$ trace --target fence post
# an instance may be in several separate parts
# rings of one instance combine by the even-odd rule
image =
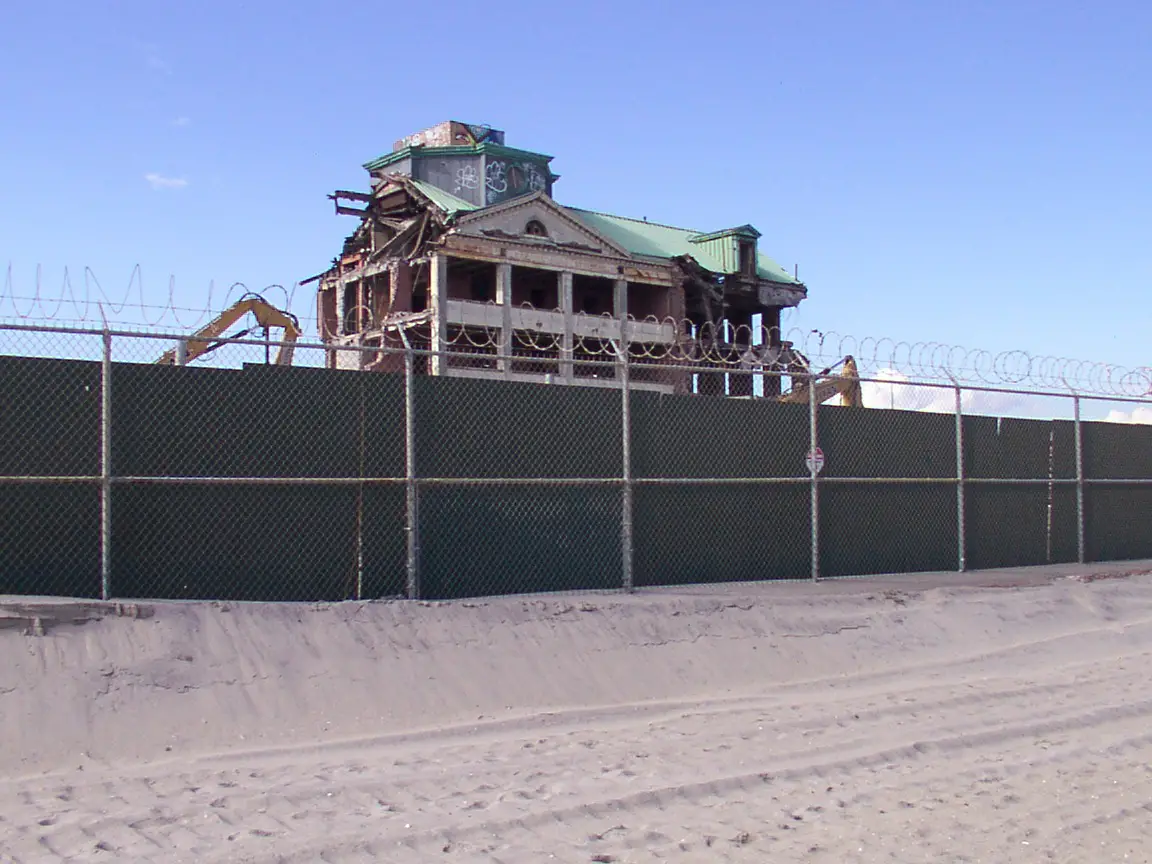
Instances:
[[[366,379],[361,376],[359,390],[359,434],[358,441],[359,457],[358,470],[360,482],[357,487],[356,540],[356,563],[355,600],[359,601],[363,599],[364,574],[364,500],[365,486],[363,481],[365,476],[366,444]],[[357,353],[360,369],[366,364],[367,355],[362,351]]]
[[[416,478],[414,380],[414,361],[411,347],[406,347],[404,355],[405,407],[405,462],[406,494],[406,593],[407,599],[415,600],[420,598],[419,571],[418,493]]]
[[[965,482],[963,448],[962,393],[960,386],[956,384],[955,391],[955,437],[956,449],[957,507],[958,553],[958,571],[963,573],[966,569],[966,543],[965,536],[966,532],[965,509]]]
[[[112,510],[111,505],[111,494],[112,490],[111,475],[112,470],[111,429],[112,404],[111,397],[112,349],[112,336],[106,327],[103,333],[103,344],[101,368],[101,441],[100,468],[101,474],[100,497],[101,596],[104,601],[110,600],[112,595],[111,573]]]
[[[810,522],[811,544],[811,580],[815,583],[819,578],[819,532],[818,467],[816,455],[818,445],[817,422],[816,375],[812,374],[808,378],[810,434],[809,464],[810,478]]]
[[[626,324],[622,324],[622,338],[618,348],[620,376],[622,395],[622,490],[621,503],[622,507],[621,522],[622,585],[625,592],[634,592],[633,553],[633,485],[632,480],[631,435],[630,372]]]
[[[1078,563],[1082,564],[1086,561],[1085,544],[1084,482],[1083,446],[1080,396],[1077,394],[1073,396],[1074,406],[1074,426],[1076,470],[1076,495]]]

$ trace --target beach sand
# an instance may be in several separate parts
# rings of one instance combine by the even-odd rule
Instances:
[[[158,861],[233,862],[786,862],[1152,862],[1152,561],[1122,564],[797,583],[723,585],[623,594],[556,595],[432,603],[382,602],[323,605],[149,602],[110,604],[0,598],[0,862]]]

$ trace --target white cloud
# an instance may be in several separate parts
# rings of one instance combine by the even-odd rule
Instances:
[[[148,67],[153,70],[167,76],[172,74],[172,68],[168,62],[161,56],[158,48],[154,45],[144,45],[145,61]]]
[[[1152,406],[1139,406],[1129,411],[1111,410],[1104,420],[1107,422],[1152,425]]]
[[[883,369],[871,376],[874,380],[861,382],[861,394],[865,407],[940,413],[955,413],[955,391],[950,387],[931,387],[909,383],[908,377],[892,369]],[[967,414],[1006,415],[1025,407],[1025,398],[1015,394],[973,390],[963,390],[961,398],[962,411]]]
[[[926,387],[908,383],[908,378],[903,374],[890,369],[881,369],[873,377],[878,380],[865,381],[861,383],[862,398],[866,407],[937,412],[952,412],[955,407],[955,399],[953,391],[940,388]]]
[[[192,122],[190,118],[186,116],[180,116],[171,121],[171,125],[175,127],[185,127],[190,126]]]
[[[144,177],[154,191],[159,191],[181,189],[188,186],[188,180],[184,178],[179,178],[169,177],[156,173],[148,173]]]

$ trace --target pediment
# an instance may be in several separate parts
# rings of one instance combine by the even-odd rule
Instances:
[[[511,239],[623,258],[633,257],[627,250],[568,213],[542,191],[466,214],[456,219],[453,230],[458,233],[497,239]],[[533,233],[532,223],[543,228],[543,233]]]

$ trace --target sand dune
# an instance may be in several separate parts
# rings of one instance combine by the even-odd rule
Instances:
[[[793,861],[878,862],[1152,861],[1152,575],[1144,562],[1120,567],[1058,568],[801,584],[741,585],[635,594],[510,598],[440,604],[374,603],[329,606],[0,602],[0,861],[501,862]]]

